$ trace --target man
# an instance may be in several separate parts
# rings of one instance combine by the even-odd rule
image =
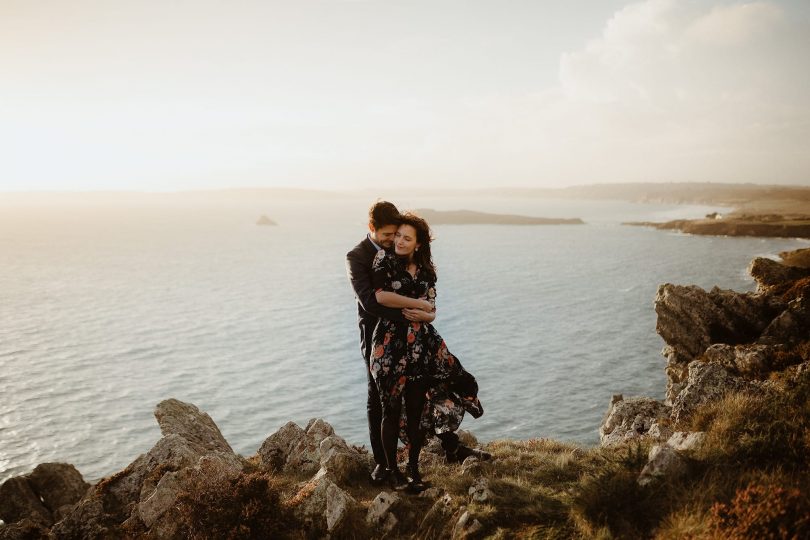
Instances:
[[[361,349],[365,363],[368,384],[367,411],[371,447],[376,466],[371,475],[372,483],[381,483],[385,480],[386,460],[381,440],[382,408],[376,385],[369,370],[373,331],[379,318],[405,322],[405,318],[401,309],[387,308],[377,303],[372,282],[372,264],[375,256],[380,249],[390,249],[400,220],[400,213],[392,203],[385,201],[378,201],[369,210],[369,232],[364,240],[346,255],[346,266],[349,279],[355,294],[358,308],[358,320],[360,331]]]
[[[377,303],[372,281],[372,264],[375,256],[380,249],[391,249],[400,220],[400,213],[392,203],[385,201],[378,201],[369,210],[369,232],[364,240],[352,249],[346,256],[346,265],[348,277],[355,294],[358,308],[358,320],[360,331],[361,349],[365,363],[368,390],[367,403],[367,413],[371,448],[376,465],[371,477],[373,483],[380,484],[386,480],[386,467],[387,463],[381,440],[382,408],[376,385],[369,370],[373,332],[379,317],[401,322],[414,321],[430,322],[432,318],[421,318],[421,312],[417,310],[404,310],[409,314],[406,319],[403,310],[385,307]],[[455,433],[450,433],[442,439],[442,445],[447,452],[449,460],[461,460],[470,455],[478,455],[478,451],[459,444]]]

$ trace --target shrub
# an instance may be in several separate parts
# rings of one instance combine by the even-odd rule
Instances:
[[[216,471],[203,468],[202,472],[196,475],[190,487],[179,495],[177,506],[188,537],[194,539],[222,538],[231,539],[287,538],[295,529],[295,522],[289,510],[282,504],[279,486],[270,474],[259,472],[243,473],[233,476],[220,474]]]
[[[730,504],[716,503],[711,510],[710,524],[717,536],[731,540],[741,540],[753,538],[762,539],[794,539],[810,537],[810,500],[798,487],[787,487],[772,483],[752,484],[737,492]]]
[[[767,469],[773,467],[802,468],[807,465],[807,432],[810,428],[810,371],[801,374],[795,384],[784,391],[759,394],[736,393],[698,409],[687,427],[691,430],[707,432],[707,440],[701,456],[714,466],[725,467],[747,467],[753,469]]]

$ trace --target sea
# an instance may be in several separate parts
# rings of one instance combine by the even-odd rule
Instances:
[[[153,413],[156,404],[169,397],[192,403],[211,416],[236,452],[252,456],[266,438],[290,420],[304,426],[311,417],[324,418],[351,444],[368,445],[365,412],[366,376],[360,352],[355,301],[345,272],[345,255],[367,232],[368,197],[327,197],[178,202],[174,199],[111,204],[71,202],[0,204],[0,481],[30,471],[40,462],[69,462],[91,482],[116,472],[152,447],[161,435]],[[806,240],[694,236],[621,224],[628,221],[662,221],[728,211],[717,207],[529,198],[405,196],[393,200],[401,208],[465,209],[536,216],[584,219],[585,225],[434,225],[433,253],[439,275],[436,328],[468,371],[476,376],[485,413],[480,419],[466,418],[462,426],[483,442],[499,439],[553,438],[586,446],[598,444],[598,428],[613,394],[663,397],[666,380],[653,303],[659,284],[672,283],[748,291],[756,287],[746,270],[751,259],[809,246]],[[279,223],[276,227],[255,225],[262,213]]]

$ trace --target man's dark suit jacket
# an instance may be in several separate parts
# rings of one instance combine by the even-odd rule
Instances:
[[[367,364],[370,358],[372,343],[372,335],[378,319],[383,318],[396,321],[407,322],[400,309],[388,308],[377,303],[374,288],[372,284],[372,264],[378,250],[368,237],[362,241],[346,255],[346,265],[348,276],[356,297],[358,309],[358,319],[361,335],[361,349]]]

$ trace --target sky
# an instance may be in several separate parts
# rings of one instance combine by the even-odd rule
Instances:
[[[607,0],[537,1],[509,0],[294,0],[288,1],[0,0],[0,191],[179,190],[255,186],[323,189],[545,187],[621,182],[743,182],[810,185],[810,1],[653,0],[634,2]]]

